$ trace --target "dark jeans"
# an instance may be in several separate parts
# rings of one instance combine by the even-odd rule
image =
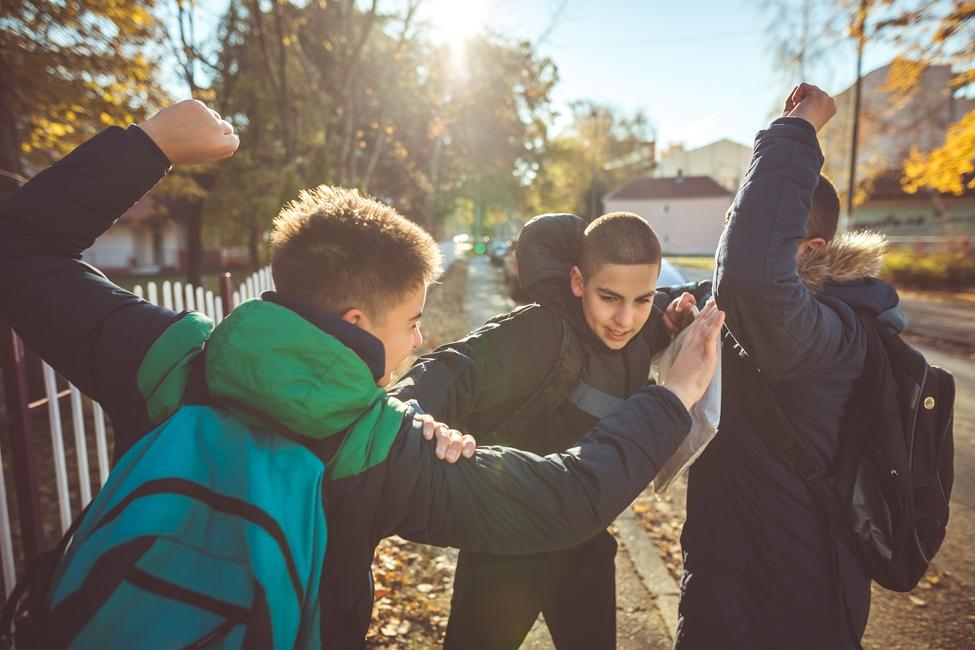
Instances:
[[[567,550],[534,555],[510,556],[461,551],[456,570],[451,612],[444,645],[445,650],[513,650],[521,644],[539,614],[543,613],[555,645],[560,650],[599,650],[616,648],[615,566],[616,540],[605,530],[591,540]]]

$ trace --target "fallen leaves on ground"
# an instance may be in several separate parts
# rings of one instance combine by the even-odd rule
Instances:
[[[632,504],[631,508],[656,547],[669,571],[675,580],[679,580],[682,569],[682,557],[679,540],[685,516],[681,495],[682,485],[676,485],[664,495],[657,495],[649,490],[640,495]]]
[[[450,610],[456,551],[412,543],[397,537],[384,539],[378,546],[373,564],[375,595],[371,624],[366,637],[366,647],[371,648],[434,648],[442,645]],[[417,353],[422,353],[445,343],[462,338],[468,332],[467,320],[462,309],[456,307],[466,302],[467,276],[468,266],[466,260],[459,260],[450,267],[441,284],[432,287],[424,311],[424,348]],[[416,357],[410,357],[399,369],[398,376],[406,371]]]

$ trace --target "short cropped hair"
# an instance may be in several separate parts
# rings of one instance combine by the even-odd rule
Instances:
[[[649,223],[637,214],[630,212],[612,212],[599,217],[586,227],[582,241],[580,257],[580,268],[585,279],[591,278],[605,264],[659,264],[661,259],[661,248],[659,240]]]
[[[274,220],[270,244],[272,274],[276,290],[285,296],[340,316],[351,308],[360,308],[379,323],[389,311],[402,302],[410,292],[437,279],[442,271],[442,256],[435,241],[424,229],[404,217],[391,207],[351,189],[321,185],[301,192],[296,200],[286,204]]]
[[[820,175],[818,183],[814,190],[810,210],[805,223],[806,237],[811,238],[819,237],[827,241],[831,241],[835,235],[838,226],[838,222],[840,205],[838,195],[834,185],[827,177]],[[727,210],[724,221],[726,227],[732,216],[734,205]]]
[[[820,175],[819,180],[813,194],[810,212],[805,224],[807,238],[819,237],[827,241],[832,240],[836,233],[838,224],[840,204],[836,188],[827,177]]]

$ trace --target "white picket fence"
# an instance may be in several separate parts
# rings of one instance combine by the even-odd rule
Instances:
[[[85,417],[85,403],[89,406],[93,423],[99,488],[107,481],[110,465],[104,413],[98,403],[86,397],[73,385],[59,391],[56,372],[46,363],[42,362],[48,414],[61,533],[67,530],[76,514],[81,512],[93,498]],[[211,291],[192,284],[166,281],[160,286],[150,281],[143,287],[139,285],[133,288],[133,293],[151,303],[177,311],[196,311],[204,313],[218,324],[224,317],[222,299]],[[2,458],[0,454],[0,560],[5,592],[8,596],[16,583],[16,559],[12,537],[12,528]],[[70,483],[64,439],[64,429],[60,399],[69,394],[70,428],[74,443],[76,478],[80,500],[80,509],[73,511],[70,495]],[[270,268],[266,267],[251,275],[232,292],[232,307],[274,288]],[[43,468],[38,466],[39,475]]]

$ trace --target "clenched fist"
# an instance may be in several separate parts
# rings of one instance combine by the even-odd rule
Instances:
[[[817,132],[832,118],[836,111],[836,107],[833,98],[816,86],[800,82],[792,91],[786,101],[783,115],[802,118],[811,124]]]
[[[232,125],[200,101],[191,99],[183,101],[163,109],[138,126],[151,138],[173,164],[191,164],[213,162],[231,156],[239,146],[239,137],[234,132]]]

